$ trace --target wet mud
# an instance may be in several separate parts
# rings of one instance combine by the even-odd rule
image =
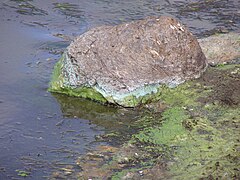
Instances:
[[[227,66],[225,65],[217,65],[219,66],[218,70],[211,68],[208,71],[200,80],[205,86],[212,86],[214,92],[211,96],[204,100],[205,101],[210,103],[216,101],[217,101],[223,105],[231,106],[235,107],[239,106],[240,102],[240,73],[239,65],[233,65],[235,64]]]

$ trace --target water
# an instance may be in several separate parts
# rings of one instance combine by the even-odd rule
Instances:
[[[8,179],[21,178],[15,170],[24,170],[32,173],[26,179],[42,179],[62,164],[73,164],[77,156],[86,152],[101,142],[95,142],[95,136],[110,131],[128,132],[127,126],[138,117],[138,113],[104,106],[86,100],[71,98],[60,95],[51,95],[47,89],[53,67],[62,52],[69,44],[72,37],[81,34],[90,28],[105,24],[112,25],[153,15],[168,15],[179,19],[190,28],[193,33],[199,37],[218,31],[231,31],[238,30],[240,26],[240,4],[238,0],[206,1],[195,1],[191,0],[185,1],[161,0],[133,0],[129,1],[111,0],[71,0],[67,1],[59,0],[1,0],[0,5],[0,129],[0,179]]]

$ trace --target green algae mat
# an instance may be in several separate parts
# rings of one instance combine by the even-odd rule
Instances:
[[[182,179],[240,179],[240,146],[239,141],[240,133],[239,129],[240,121],[240,65],[236,64],[231,65],[220,65],[216,67],[209,67],[201,78],[181,85],[173,90],[164,86],[158,96],[156,101],[143,107],[139,107],[140,111],[144,112],[141,117],[130,125],[135,130],[124,144],[118,147],[110,146],[99,146],[99,148],[79,158],[76,163],[78,169],[71,175],[80,179]],[[113,136],[120,139],[125,135],[112,133],[104,136],[110,138]]]

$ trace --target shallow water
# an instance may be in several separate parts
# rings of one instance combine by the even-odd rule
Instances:
[[[124,133],[130,132],[128,125],[138,117],[137,113],[109,107],[104,107],[98,104],[85,100],[58,95],[52,95],[47,92],[48,83],[50,79],[52,69],[61,53],[68,45],[73,37],[84,32],[90,28],[105,24],[116,24],[153,15],[169,15],[179,19],[190,28],[193,33],[199,37],[218,31],[238,30],[240,26],[240,5],[238,0],[220,1],[204,1],[142,0],[123,1],[115,0],[71,0],[67,1],[59,0],[48,1],[44,0],[2,0],[0,6],[0,106],[0,179],[21,178],[15,170],[31,171],[30,176],[26,179],[42,179],[62,164],[73,164],[77,156],[103,142],[96,142],[95,137],[108,131],[116,131]]]

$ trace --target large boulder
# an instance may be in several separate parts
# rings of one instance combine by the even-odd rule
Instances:
[[[161,85],[165,85],[173,88],[187,80],[197,78],[204,72],[207,66],[206,59],[199,45],[197,40],[186,27],[176,20],[170,17],[160,17],[151,17],[141,20],[113,26],[104,26],[95,28],[79,36],[72,42],[55,67],[53,76],[49,90],[53,92],[65,93],[70,95],[88,98],[105,103],[107,102],[116,104],[127,107],[134,107],[140,104],[151,101],[161,90]]]

